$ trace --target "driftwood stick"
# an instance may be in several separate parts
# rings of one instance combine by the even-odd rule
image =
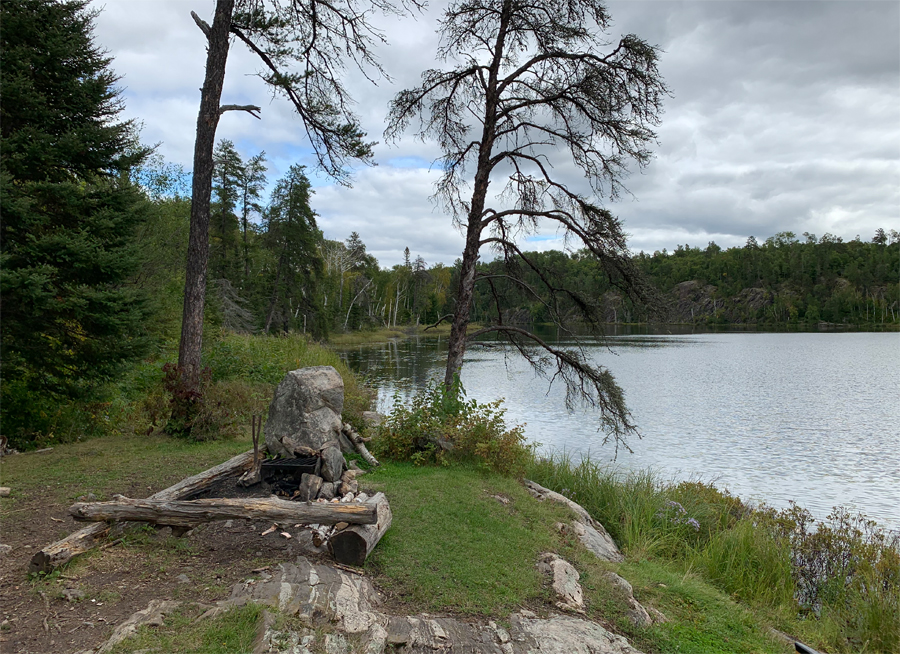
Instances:
[[[286,501],[276,497],[235,499],[231,498],[202,499],[185,501],[167,500],[132,499],[120,496],[115,502],[76,503],[70,509],[70,514],[78,521],[138,521],[172,526],[191,527],[211,521],[237,519],[264,520],[274,522],[290,522],[328,524],[343,522],[354,524],[371,524],[377,521],[377,506],[360,503],[311,503]]]
[[[108,523],[100,522],[85,527],[45,547],[36,553],[30,561],[28,571],[32,573],[49,573],[68,562],[76,556],[89,550],[100,544],[108,534],[110,527]],[[179,482],[153,495],[148,499],[163,500],[187,499],[201,493],[214,483],[225,478],[237,475],[251,466],[253,453],[247,452],[237,455],[228,461]]]
[[[238,481],[238,484],[245,487],[255,485],[261,481],[261,460],[259,450],[259,440],[262,429],[262,421],[261,416],[251,415],[251,428],[253,448],[253,463],[250,469],[242,475]]]
[[[333,534],[328,542],[329,550],[337,562],[348,565],[362,566],[368,556],[391,525],[392,515],[388,501],[385,495],[381,491],[364,503],[377,507],[377,521],[373,524],[352,526]]]
[[[356,432],[354,428],[348,423],[344,423],[342,430],[343,434],[353,447],[363,458],[370,466],[380,466],[379,462],[375,458],[368,450],[365,444],[366,440]]]

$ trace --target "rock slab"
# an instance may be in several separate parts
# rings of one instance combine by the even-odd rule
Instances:
[[[598,624],[581,617],[556,615],[541,619],[527,609],[511,614],[509,630],[491,621],[484,623],[422,614],[411,616],[390,615],[381,610],[382,599],[366,577],[299,557],[295,563],[282,564],[270,579],[244,582],[235,586],[230,599],[219,603],[210,615],[250,601],[263,603],[300,618],[309,628],[293,632],[269,630],[255,654],[310,653],[324,651],[341,652],[344,642],[357,643],[352,651],[367,654],[435,654],[439,652],[465,652],[469,654],[642,654],[622,637],[611,633]]]
[[[576,520],[571,523],[571,530],[579,539],[586,548],[602,560],[610,562],[622,562],[625,558],[601,523],[593,519],[583,507],[566,497],[529,480],[525,480],[524,483],[527,489],[539,500],[549,500],[567,505],[575,514]]]
[[[266,447],[269,453],[288,458],[294,457],[297,450],[303,447],[318,450],[331,441],[337,442],[342,425],[341,418],[344,396],[343,379],[333,366],[314,366],[288,372],[276,388],[264,429]]]
[[[583,590],[579,582],[580,576],[577,570],[569,563],[553,553],[545,552],[540,555],[537,565],[538,570],[550,577],[552,588],[558,599],[556,606],[561,609],[579,612],[584,612]]]

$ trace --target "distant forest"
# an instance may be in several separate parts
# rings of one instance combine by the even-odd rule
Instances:
[[[603,272],[601,262],[584,252],[526,252],[524,260],[483,262],[478,273],[486,278],[477,288],[473,311],[475,320],[493,318],[500,312],[505,322],[545,322],[552,312],[575,316],[574,305],[551,306],[532,268],[548,270],[553,280],[562,280],[573,295],[600,306],[606,322],[621,323],[653,321],[701,324],[751,324],[830,323],[866,326],[900,323],[900,232],[879,229],[870,240],[846,240],[830,235],[780,233],[759,243],[752,235],[743,246],[723,249],[711,241],[704,249],[687,245],[634,257],[634,263],[658,292],[659,307],[635,307]],[[342,242],[325,239],[316,222],[313,190],[298,166],[279,182],[268,203],[261,196],[265,179],[265,158],[260,154],[244,162],[229,141],[222,141],[217,148],[212,214],[209,319],[233,331],[258,332],[301,331],[325,338],[329,332],[436,322],[451,311],[458,273],[457,266],[430,265],[407,248],[404,263],[381,269],[356,232]],[[156,225],[148,225],[147,234],[165,234],[146,242],[144,272],[135,280],[152,288],[168,324],[174,330],[179,317],[183,251],[189,210],[184,172],[158,160],[136,176],[154,199]],[[508,266],[522,268],[527,286],[508,281]]]
[[[636,322],[653,321],[701,324],[753,323],[760,324],[821,323],[864,325],[897,324],[900,314],[900,233],[878,229],[871,242],[857,238],[848,242],[827,233],[820,238],[806,232],[801,241],[792,232],[782,232],[760,243],[751,235],[744,246],[723,249],[711,241],[705,249],[679,244],[673,252],[638,253],[633,260],[659,293],[662,309],[652,314],[646,307],[633,307],[619,290],[607,283],[596,261],[582,253],[568,254],[562,252],[526,253],[533,262],[543,261],[553,272],[554,279],[564,279],[584,297],[600,302],[606,322]],[[527,289],[505,285],[501,276],[494,282],[502,310],[513,320],[543,321],[549,308],[541,299],[529,295]],[[483,292],[478,296],[477,311],[496,315],[497,309],[492,294]],[[500,274],[505,263],[496,262],[483,265],[484,273]]]
[[[743,246],[723,249],[712,241],[704,249],[679,244],[674,250],[635,254],[633,262],[657,292],[657,307],[635,306],[603,271],[601,262],[586,252],[525,252],[522,259],[481,262],[478,273],[486,279],[476,287],[472,319],[485,321],[501,314],[506,323],[547,322],[553,313],[574,318],[576,298],[599,305],[606,323],[663,322],[699,324],[834,324],[866,326],[900,324],[900,232],[878,229],[871,239],[846,241],[831,235],[780,233],[760,242],[751,235]],[[404,263],[382,269],[355,232],[342,241],[325,239],[316,221],[314,192],[299,165],[278,182],[268,202],[261,196],[266,183],[264,154],[244,160],[229,141],[221,141],[216,149],[211,228],[209,321],[236,332],[298,331],[322,338],[333,332],[414,324],[431,324],[452,311],[459,266],[431,265],[407,248]],[[135,173],[135,181],[145,189],[155,207],[145,228],[143,270],[135,279],[157,302],[157,325],[174,338],[180,316],[189,201],[186,195],[189,177],[180,168],[156,159]],[[548,281],[569,290],[570,305],[552,304],[533,268],[549,271]],[[510,266],[521,269],[526,285],[510,281]]]

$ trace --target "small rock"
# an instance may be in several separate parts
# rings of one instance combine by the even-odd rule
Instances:
[[[542,553],[537,566],[540,571],[548,574],[551,578],[552,587],[558,598],[557,607],[578,612],[584,612],[583,591],[579,582],[580,575],[576,569],[569,563],[552,553]]]
[[[0,487],[0,497],[7,497],[11,494],[11,489],[8,487]]]
[[[298,489],[299,493],[298,499],[301,501],[309,501],[315,499],[319,492],[323,484],[323,480],[321,477],[308,473],[304,473],[301,478],[301,482]]]
[[[182,573],[183,574],[179,574],[176,578],[177,581],[182,584],[191,583],[190,579],[186,574]]]
[[[339,522],[334,525],[334,530],[339,531],[345,529],[349,526],[349,523],[345,522]]]
[[[318,493],[318,498],[322,499],[326,501],[331,500],[335,497],[336,493],[336,484],[333,482],[323,482],[320,489]]]
[[[331,444],[324,448],[321,455],[322,463],[321,476],[325,481],[334,482],[339,481],[343,472],[345,465],[345,461],[340,448],[333,444]]]
[[[359,489],[358,483],[355,479],[350,481],[342,481],[339,488],[341,495],[350,494],[355,496]]]
[[[377,427],[381,424],[383,420],[383,416],[377,412],[371,411],[365,411],[362,413],[362,417],[367,426],[373,427]]]
[[[350,645],[346,637],[342,634],[325,634],[325,648],[326,654],[349,654],[350,650]]]
[[[90,492],[80,496],[75,499],[79,502],[93,502],[97,500],[97,496],[94,493]]]
[[[13,549],[12,546],[5,544],[0,544],[0,556],[4,556],[8,553]]]
[[[343,496],[340,500],[341,503],[348,503],[353,501],[354,499],[354,494],[352,493],[347,493],[347,494]]]
[[[356,497],[356,501],[362,503],[366,502],[369,498],[367,494],[363,492],[364,493],[359,493]]]
[[[64,599],[69,602],[77,602],[85,597],[85,592],[79,589],[67,588],[62,593]]]
[[[646,609],[633,597],[633,588],[629,582],[617,574],[611,571],[605,573],[604,577],[625,596],[625,599],[628,609],[626,613],[630,620],[638,627],[649,627],[655,622]],[[662,621],[666,621],[665,617],[660,613],[662,617]]]
[[[227,528],[231,528],[233,525],[233,520],[227,520],[226,522],[225,520],[224,527]]]

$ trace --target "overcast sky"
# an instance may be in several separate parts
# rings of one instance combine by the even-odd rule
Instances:
[[[650,252],[683,244],[704,247],[712,240],[724,247],[743,244],[751,234],[762,240],[784,230],[870,240],[877,228],[900,229],[900,4],[896,1],[744,1],[668,2],[625,0],[607,4],[614,22],[610,39],[632,32],[662,49],[660,69],[674,95],[666,103],[655,161],[626,182],[634,197],[625,196],[608,207],[623,220],[632,250]],[[416,85],[422,70],[434,66],[436,20],[444,3],[434,1],[428,12],[417,19],[380,21],[391,45],[378,49],[380,61],[394,80],[374,86],[354,76],[350,81],[364,128],[375,141],[378,167],[358,169],[349,190],[316,176],[313,203],[326,238],[342,240],[356,230],[383,267],[399,263],[405,246],[431,264],[452,262],[460,256],[463,241],[447,217],[429,201],[437,174],[428,167],[438,153],[434,145],[409,138],[387,145],[382,136],[388,102],[398,90]],[[190,18],[191,9],[211,23],[213,0],[107,0],[93,5],[103,10],[96,22],[95,40],[114,56],[113,68],[122,78],[127,117],[142,121],[144,143],[160,143],[159,153],[189,170],[205,61],[204,37]],[[254,73],[259,67],[240,42],[231,48],[222,103],[261,104],[262,121],[241,112],[224,113],[216,137],[233,140],[244,158],[266,151],[271,184],[294,162],[314,166],[300,122],[284,99],[272,97]],[[531,239],[529,249],[562,248],[555,231]]]

